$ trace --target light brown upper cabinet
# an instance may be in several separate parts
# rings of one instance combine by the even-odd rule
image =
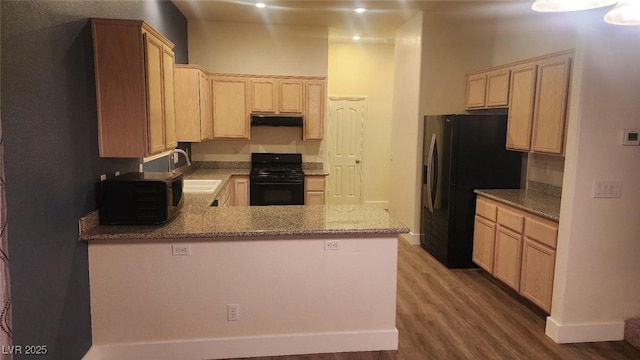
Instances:
[[[272,78],[251,78],[251,111],[254,112],[275,113],[277,110],[277,95],[276,91],[277,81]]]
[[[262,113],[291,113],[302,114],[303,110],[303,81],[298,79],[270,77],[251,78],[251,111]]]
[[[250,139],[249,110],[250,82],[246,77],[224,76],[213,75],[211,79],[213,99],[213,139]]]
[[[305,80],[304,85],[304,91],[305,97],[304,106],[304,123],[303,140],[322,140],[324,132],[325,100],[325,80]]]
[[[174,91],[174,61],[173,44],[161,34],[142,21],[105,19],[91,19],[93,39],[94,61],[98,118],[99,152],[102,157],[144,158],[176,147]]]
[[[280,113],[303,113],[303,81],[294,79],[283,79],[278,81],[279,108],[278,109]]]
[[[485,106],[486,85],[487,77],[486,73],[480,73],[482,74],[469,75],[467,79],[466,109],[477,109],[484,108]]]
[[[564,145],[567,109],[567,105],[569,93],[570,67],[571,58],[568,56],[561,56],[544,61],[538,62],[538,70],[536,88],[536,96],[533,117],[533,128],[531,150],[537,152],[542,152],[556,154],[562,154],[564,151]]]
[[[539,59],[513,69],[512,73],[507,140],[507,148],[514,150],[559,154],[564,153],[564,145],[569,89],[571,56],[566,54]]]
[[[499,69],[471,75],[468,76],[467,85],[466,109],[471,110],[478,109],[507,107],[509,103],[509,89],[510,69]]]
[[[535,97],[536,76],[537,66],[534,64],[519,67],[512,70],[511,79],[510,105],[508,119],[506,147],[509,149],[527,151],[530,149],[533,118],[534,101]]]
[[[212,114],[211,89],[208,74],[201,68],[195,65],[176,65],[175,74],[175,80],[176,132],[177,140],[183,142],[199,142],[203,140],[211,139],[213,135],[212,131],[213,127]]]

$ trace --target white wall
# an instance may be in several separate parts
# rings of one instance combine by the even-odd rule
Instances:
[[[420,205],[420,198],[419,194],[420,183],[417,176],[420,158],[419,157],[420,131],[420,80],[422,52],[422,31],[423,15],[419,13],[402,26],[396,33],[395,43],[392,115],[390,185],[389,211],[392,216],[410,228],[410,234],[400,235],[413,244],[418,243],[420,230],[419,213],[415,212]]]
[[[623,128],[640,128],[640,103],[636,100],[640,89],[640,49],[640,29],[636,27],[618,27],[605,24],[601,18],[608,9],[559,14],[528,13],[523,9],[524,16],[504,18],[496,22],[493,66],[570,48],[577,48],[573,65],[566,153],[565,158],[540,155],[529,156],[529,178],[563,187],[552,311],[547,323],[547,334],[556,342],[569,342],[622,340],[624,319],[640,315],[640,288],[636,285],[640,274],[640,263],[636,255],[640,254],[640,243],[637,235],[640,231],[640,189],[637,181],[640,171],[636,165],[640,148],[620,145]],[[623,196],[619,199],[592,199],[591,193],[594,180],[623,180]]]
[[[190,20],[188,25],[189,49],[189,62],[201,65],[210,72],[221,73],[235,73],[326,77],[328,72],[327,68],[328,60],[328,28],[315,26],[292,26],[221,22]]]
[[[640,251],[640,186],[639,147],[621,146],[623,128],[640,129],[640,104],[638,97],[640,90],[640,28],[607,25],[602,20],[605,10],[596,10],[582,16],[579,26],[577,53],[574,70],[577,80],[571,106],[571,116],[566,161],[552,313],[547,323],[547,334],[559,342],[566,342],[622,339],[625,319],[640,315],[640,262],[638,258]],[[622,197],[615,199],[595,199],[591,196],[593,183],[598,180],[622,181]]]
[[[390,206],[391,213],[412,229],[408,239],[414,244],[419,242],[420,224],[421,169],[424,124],[423,115],[455,113],[464,113],[466,86],[466,73],[492,66],[492,42],[493,28],[490,21],[477,19],[458,12],[441,11],[423,14],[420,23],[417,17],[406,24],[398,31],[396,39],[396,54],[393,107],[392,156]]]
[[[397,236],[336,237],[342,242],[340,251],[324,251],[324,238],[276,239],[177,239],[173,241],[134,241],[96,242],[89,245],[93,349],[91,358],[120,359],[201,359],[280,355],[310,352],[328,352],[397,349],[397,331],[395,327],[397,252]],[[173,243],[190,244],[190,256],[171,256]],[[239,321],[227,321],[227,304],[239,304]]]
[[[329,60],[328,95],[339,97],[362,97],[367,99],[367,119],[364,125],[363,155],[362,196],[363,201],[387,204],[389,196],[389,177],[391,141],[389,134],[391,130],[391,102],[393,91],[393,68],[394,44],[337,43],[329,43]]]
[[[466,73],[491,67],[491,51],[493,36],[493,29],[492,22],[462,15],[456,12],[439,11],[424,14],[422,42],[423,46],[422,62],[420,110],[421,115],[458,114],[465,113],[466,85]]]
[[[188,25],[189,51],[189,63],[201,65],[209,72],[269,75],[312,76],[326,77],[328,73],[328,27],[270,25],[190,20]],[[251,141],[215,140],[192,144],[192,159],[199,161],[249,161],[251,152],[299,152],[303,154],[303,161],[323,162],[325,157],[324,141],[318,142],[302,141],[302,133],[300,128],[261,128],[253,127],[251,131]]]

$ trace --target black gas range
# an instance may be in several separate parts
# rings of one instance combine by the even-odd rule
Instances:
[[[297,153],[252,153],[250,177],[250,205],[304,205],[304,173],[302,169],[302,155]]]

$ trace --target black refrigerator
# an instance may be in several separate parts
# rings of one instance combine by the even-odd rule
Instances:
[[[437,115],[425,116],[422,179],[421,222],[420,245],[448,268],[467,268],[477,266],[472,262],[473,230],[476,196],[473,189],[497,189],[520,188],[522,153],[506,150],[507,115]]]

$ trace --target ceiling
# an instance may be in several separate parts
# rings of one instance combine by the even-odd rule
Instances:
[[[393,41],[395,30],[420,11],[435,12],[454,11],[472,16],[490,16],[497,13],[504,14],[514,11],[512,5],[519,3],[518,9],[522,9],[523,2],[529,3],[533,0],[471,1],[441,0],[423,0],[419,1],[405,0],[361,0],[343,1],[321,0],[171,0],[188,20],[202,20],[228,22],[265,23],[280,25],[300,25],[328,27],[331,41],[351,40],[352,36],[359,35],[363,41],[376,42],[380,41],[384,42]],[[366,13],[358,14],[353,11],[358,7],[363,7],[367,9]],[[260,1],[264,2],[267,7],[260,9],[254,5]]]

